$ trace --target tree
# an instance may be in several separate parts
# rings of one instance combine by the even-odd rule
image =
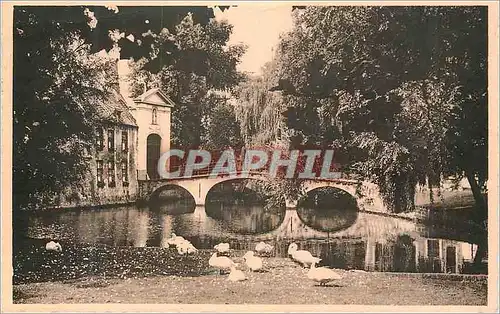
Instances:
[[[113,74],[109,70],[110,60],[105,58],[90,54],[90,45],[86,44],[76,29],[66,28],[56,22],[42,25],[40,21],[35,19],[35,15],[16,8],[16,19],[14,43],[13,148],[13,200],[14,208],[46,205],[53,195],[63,189],[67,184],[79,179],[86,165],[83,158],[85,146],[91,143],[96,114],[96,104],[106,98],[110,90]]]
[[[485,96],[486,33],[484,27],[486,19],[485,9],[477,7],[310,7],[295,15],[295,29],[282,40],[278,55],[280,65],[277,77],[288,83],[289,87],[282,83],[280,89],[286,91],[289,97],[294,97],[299,104],[290,111],[298,120],[291,122],[291,127],[311,133],[302,126],[311,124],[308,120],[321,120],[314,117],[314,111],[322,110],[330,113],[339,132],[338,138],[345,139],[366,151],[372,148],[384,146],[393,152],[400,151],[393,159],[404,164],[404,156],[411,147],[397,138],[398,127],[403,109],[401,95],[395,92],[408,82],[429,82],[449,91],[455,91],[454,110],[460,110],[468,98],[477,99]],[[426,33],[422,33],[422,25],[427,25]],[[379,149],[377,155],[383,155],[384,149]],[[484,119],[480,125],[485,126],[484,114],[479,114]],[[434,119],[427,122],[442,123]],[[373,165],[381,165],[381,159]],[[449,99],[441,99],[441,104]],[[470,42],[476,43],[471,48]]]
[[[247,145],[256,145],[269,144],[276,142],[285,137],[284,130],[285,125],[282,117],[283,103],[281,95],[269,91],[274,82],[272,80],[276,64],[271,62],[263,66],[263,75],[256,77],[248,77],[235,88],[235,98],[237,103],[236,110],[236,116],[240,124],[242,135]]]
[[[136,65],[132,74],[133,92],[134,96],[143,92],[143,81],[149,87],[159,87],[178,105],[172,113],[172,145],[180,147],[200,147],[203,135],[202,121],[211,109],[203,106],[213,105],[214,96],[206,98],[209,91],[218,90],[229,90],[242,80],[242,74],[237,71],[236,67],[246,48],[242,45],[227,46],[233,26],[224,21],[220,22],[213,20],[205,24],[198,23],[192,14],[187,14],[181,21],[170,29],[166,28],[153,30],[146,33],[146,38],[153,37],[153,48],[155,52],[153,56],[141,59]],[[155,73],[148,64],[156,63],[159,71]],[[224,97],[219,102],[224,103]]]
[[[120,48],[121,58],[126,59],[132,58],[138,60],[145,56],[149,56],[156,53],[151,45],[155,42],[154,37],[142,36],[150,31],[160,31],[164,28],[170,29],[181,22],[188,13],[192,15],[193,19],[202,25],[208,24],[215,16],[212,8],[201,6],[103,6],[59,6],[55,7],[47,6],[16,6],[14,12],[15,16],[14,20],[15,28],[26,26],[30,23],[40,26],[47,26],[52,29],[51,24],[69,32],[78,32],[91,46],[91,54],[103,50],[109,51],[118,44]],[[148,67],[153,72],[157,72],[161,69],[159,60],[150,57]],[[117,43],[108,34],[116,30],[125,34]],[[51,30],[33,29],[39,33],[50,34]],[[216,6],[223,11],[230,6]],[[170,47],[173,54],[177,51],[174,46]],[[134,40],[129,40],[131,34]]]
[[[416,184],[426,181],[431,185],[438,185],[442,177],[453,174],[458,177],[467,176],[476,201],[476,221],[485,221],[487,212],[482,189],[487,178],[487,11],[485,7],[388,7],[308,7],[296,10],[293,30],[282,39],[277,56],[279,64],[277,74],[278,83],[275,90],[281,90],[288,99],[288,127],[302,133],[305,140],[315,142],[331,140],[350,154],[349,166],[353,170],[378,183],[389,207],[397,212],[414,209],[413,197]],[[321,128],[320,112],[328,112],[331,129]],[[476,256],[476,262],[484,256],[485,240]]]
[[[204,114],[205,119],[202,121],[204,133],[202,137],[202,144],[203,148],[216,151],[228,148],[242,148],[244,143],[241,134],[240,127],[235,116],[234,107],[229,98],[225,98],[224,95],[220,95],[215,93],[209,93],[205,98],[204,102],[206,103],[205,108],[209,108],[210,111]]]

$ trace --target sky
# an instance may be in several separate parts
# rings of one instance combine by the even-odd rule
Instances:
[[[233,33],[230,38],[229,44],[243,43],[249,46],[247,51],[243,57],[238,68],[241,71],[254,72],[252,73],[259,74],[262,66],[272,59],[274,49],[277,45],[281,33],[291,30],[292,26],[291,4],[253,4],[240,4],[236,7],[232,7],[222,13],[219,9],[215,9],[215,16],[216,20],[226,20],[234,26]]]

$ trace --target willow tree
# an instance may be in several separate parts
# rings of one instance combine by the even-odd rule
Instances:
[[[284,107],[281,95],[268,91],[273,86],[274,72],[277,64],[269,62],[262,67],[262,76],[248,76],[245,81],[239,84],[235,90],[235,99],[237,103],[236,110],[236,115],[239,122],[243,137],[247,145],[257,145],[268,144],[279,141],[286,134],[283,134],[285,126],[282,114]]]

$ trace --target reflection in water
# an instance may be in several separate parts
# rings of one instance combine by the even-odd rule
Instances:
[[[299,202],[299,207],[314,208],[326,210],[357,210],[358,208],[356,199],[352,195],[345,191],[334,187],[322,187],[311,190],[307,193],[306,197],[302,198]]]
[[[322,264],[344,269],[362,269],[371,271],[438,272],[462,272],[467,263],[471,262],[477,246],[468,243],[443,239],[433,239],[422,236],[428,233],[426,227],[417,225],[410,221],[361,212],[330,210],[316,212],[310,209],[265,211],[262,206],[252,205],[243,206],[215,204],[193,207],[176,204],[141,209],[135,206],[86,210],[69,210],[47,213],[38,213],[29,217],[29,236],[37,238],[48,238],[79,243],[142,247],[146,246],[167,247],[166,241],[173,232],[188,239],[199,249],[212,249],[214,245],[220,242],[228,242],[234,250],[252,250],[259,241],[265,241],[275,246],[275,256],[286,257],[288,245],[295,241],[301,249],[309,250],[312,254],[322,258]]]
[[[138,215],[136,223],[131,226],[133,229],[133,233],[132,238],[134,247],[145,247],[148,239],[149,219],[148,212],[146,211],[141,211],[143,212],[138,212]]]
[[[307,225],[315,229],[328,232],[332,232],[341,230],[353,225],[358,217],[358,211],[350,209],[340,209],[336,208],[330,209],[320,209],[299,207],[297,210],[297,213],[301,220]]]
[[[222,222],[224,226],[227,230],[241,234],[258,234],[271,231],[277,228],[281,223],[285,215],[285,211],[276,209],[264,209],[262,205],[239,205],[219,203],[207,204],[206,209],[207,215]]]
[[[173,217],[169,215],[162,215],[159,220],[160,220],[161,224],[161,238],[160,247],[167,248],[170,246],[167,244],[167,240],[172,236],[170,235],[174,232],[173,225]]]
[[[189,213],[193,213],[195,209],[195,201],[191,198],[186,198],[184,199],[173,199],[166,202],[159,199],[154,200],[150,202],[149,207],[151,209],[163,213],[174,215]]]

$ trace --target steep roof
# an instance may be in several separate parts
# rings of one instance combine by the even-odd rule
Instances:
[[[142,103],[166,107],[174,107],[174,102],[159,89],[158,88],[154,88],[147,91],[141,95],[135,98],[134,97],[134,102],[138,103]]]
[[[122,95],[115,91],[113,92],[106,101],[98,105],[97,109],[99,117],[104,121],[113,123],[118,124],[122,124],[132,126],[137,126],[136,120],[130,112],[126,102]]]

